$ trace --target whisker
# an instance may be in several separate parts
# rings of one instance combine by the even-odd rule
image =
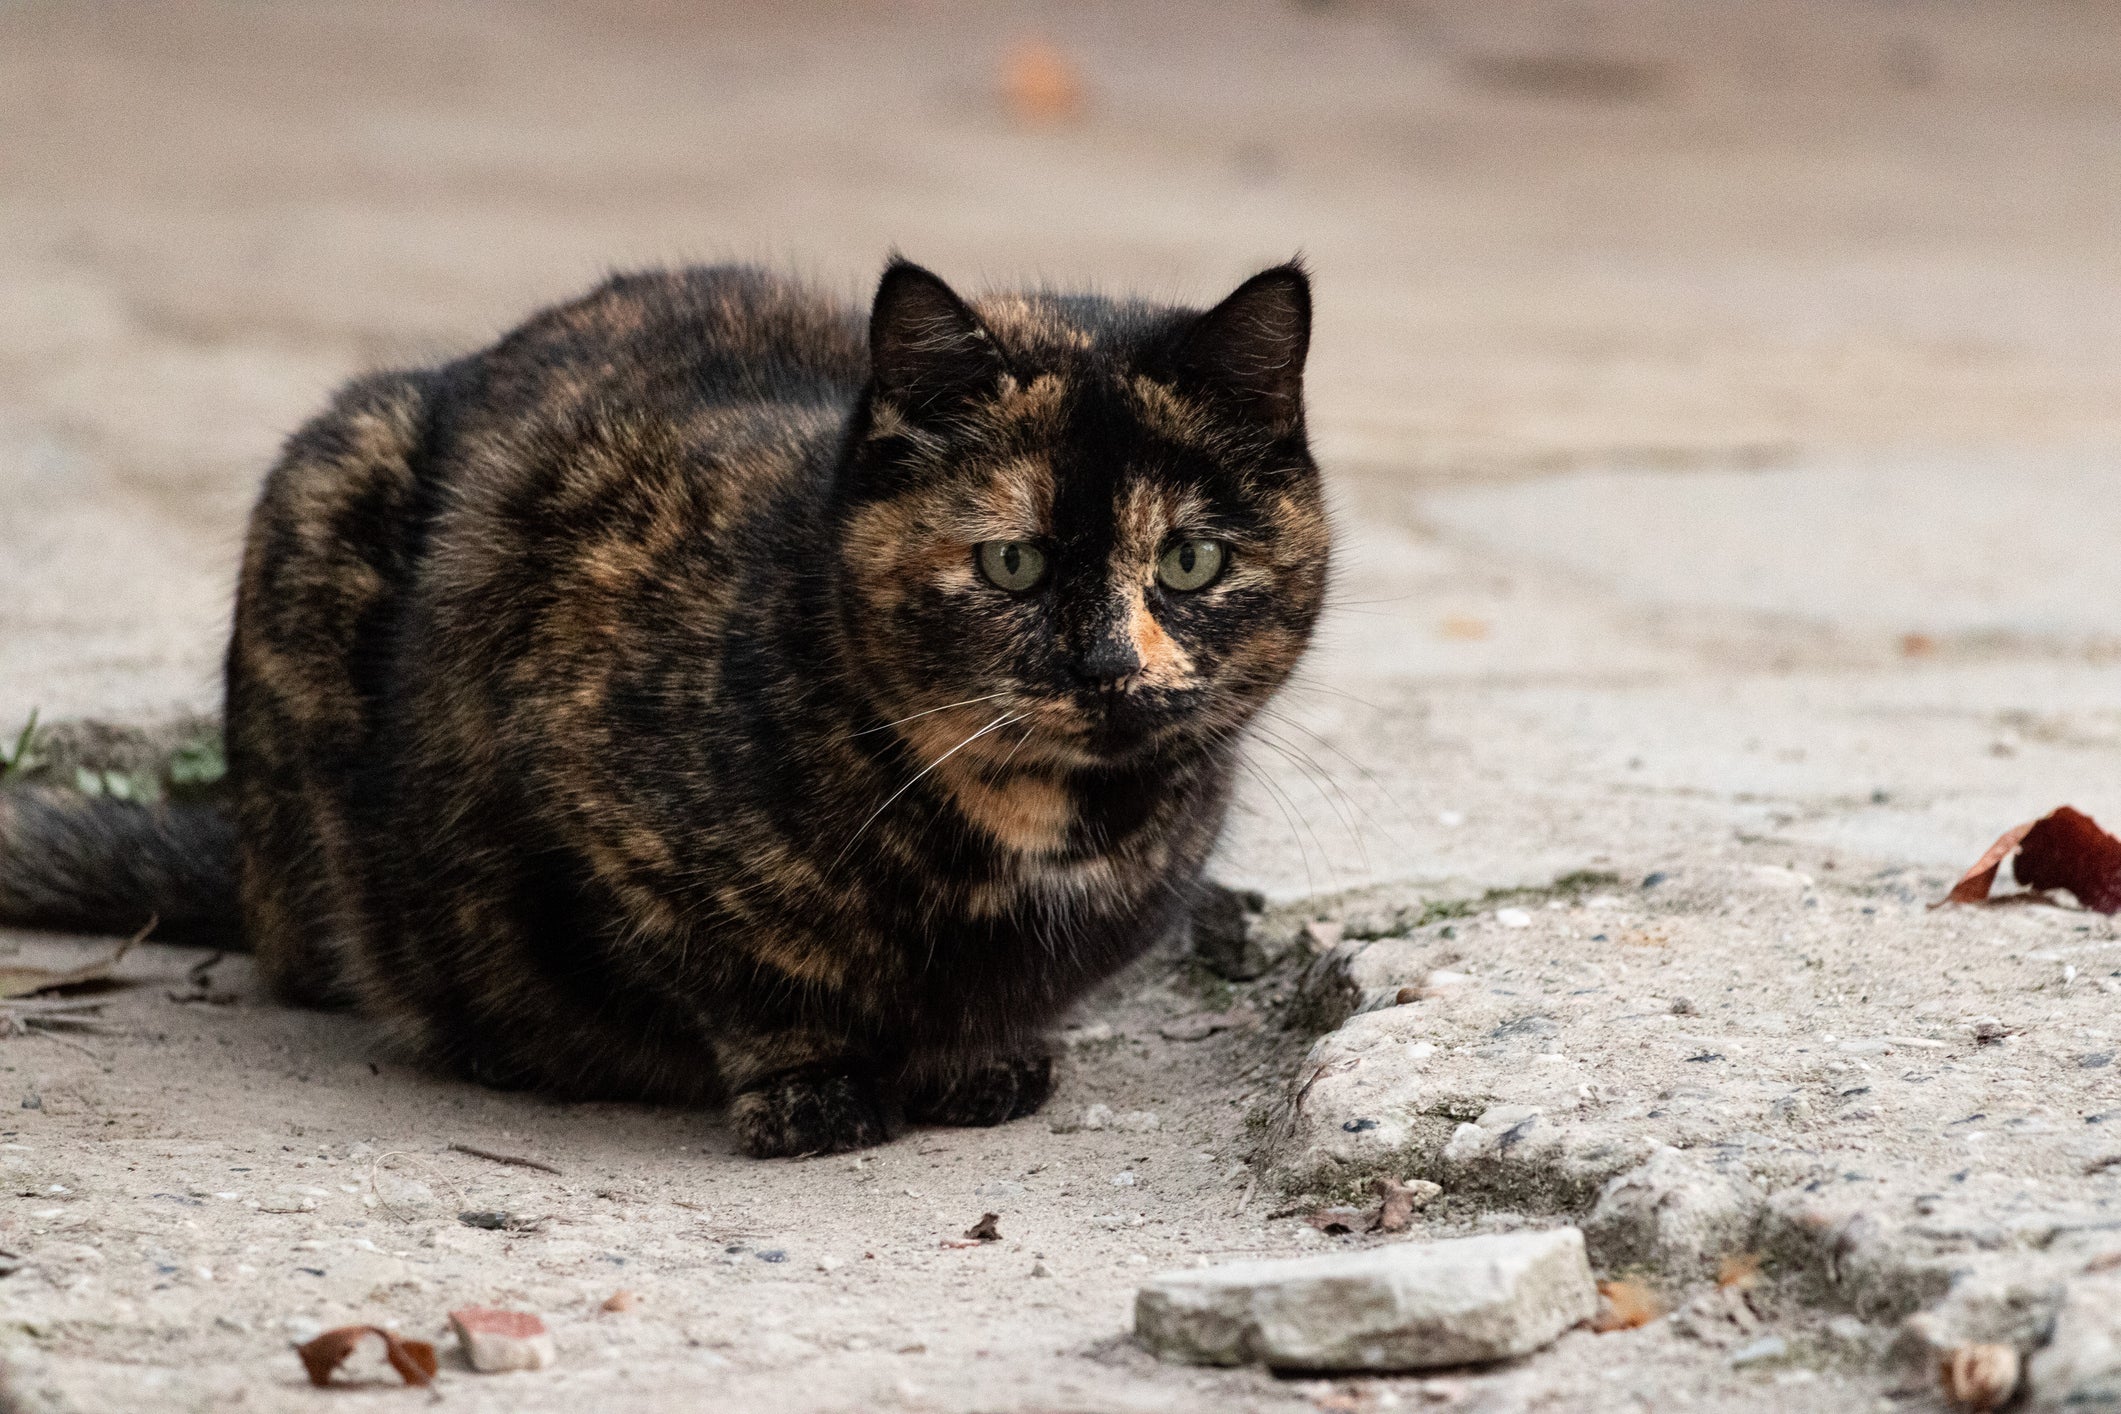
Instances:
[[[921,780],[962,749],[997,728],[1022,720],[1023,714],[1004,713],[951,748],[917,773],[882,803],[861,825],[835,858],[832,866],[835,870],[869,826],[897,800]]]
[[[1335,814],[1358,852],[1363,871],[1372,872],[1372,865],[1363,835],[1356,827],[1354,820],[1340,804],[1344,800],[1360,809],[1360,805],[1308,755],[1255,723],[1253,729],[1257,739],[1295,765]],[[1329,785],[1339,798],[1327,791]]]
[[[1404,804],[1384,780],[1321,733],[1286,714],[1270,708],[1263,708],[1263,714],[1284,725],[1300,731],[1337,756],[1398,809],[1407,828],[1411,831],[1417,827]],[[1372,821],[1390,837],[1391,830],[1372,814]]]
[[[958,707],[990,701],[1006,696],[1007,692],[996,692],[981,696],[944,704],[849,734],[850,739],[884,730],[924,716]]]

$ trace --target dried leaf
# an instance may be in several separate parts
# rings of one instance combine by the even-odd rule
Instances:
[[[1977,1411],[1993,1410],[2008,1400],[2018,1386],[2020,1358],[2014,1346],[2002,1344],[1977,1344],[1957,1347],[1945,1354],[1940,1361],[1940,1376],[1947,1398],[1965,1408]]]
[[[1372,1179],[1371,1189],[1381,1199],[1381,1206],[1371,1225],[1371,1231],[1404,1232],[1411,1224],[1414,1212],[1441,1194],[1441,1187],[1433,1182],[1419,1180],[1403,1183],[1386,1176]]]
[[[121,944],[108,956],[96,962],[65,971],[20,965],[0,967],[0,999],[14,999],[67,988],[110,983],[114,967],[153,930],[158,920],[150,920],[147,926]]]
[[[296,1349],[313,1386],[328,1386],[332,1375],[349,1357],[363,1337],[375,1335],[384,1341],[386,1359],[408,1386],[425,1386],[432,1381],[439,1367],[435,1348],[428,1342],[402,1339],[393,1332],[377,1326],[347,1326],[326,1331]]]
[[[2029,890],[2068,889],[2086,909],[2109,914],[2121,912],[2121,842],[2079,811],[2065,805],[2039,819],[2016,827],[1999,837],[1940,903],[1975,904],[1986,901],[2003,861],[2015,852],[2014,875]]]
[[[1368,1228],[1374,1217],[1368,1210],[1344,1206],[1318,1209],[1305,1217],[1308,1224],[1330,1235],[1343,1235]]]
[[[1081,115],[1085,93],[1079,73],[1066,54],[1047,41],[1033,40],[1018,45],[1004,60],[1001,77],[1002,94],[1011,112],[1021,121],[1040,124],[1065,122]]]
[[[1622,1279],[1599,1282],[1597,1287],[1601,1300],[1600,1310],[1591,1323],[1591,1330],[1601,1333],[1637,1328],[1648,1324],[1664,1314],[1663,1304],[1655,1293],[1642,1283]]]
[[[1717,1286],[1725,1288],[1747,1289],[1758,1283],[1762,1267],[1762,1255],[1757,1252],[1737,1252],[1726,1255],[1719,1261],[1716,1276]]]
[[[964,1232],[964,1238],[980,1242],[989,1242],[1002,1240],[997,1227],[999,1215],[993,1212],[987,1212],[982,1215],[979,1220]]]

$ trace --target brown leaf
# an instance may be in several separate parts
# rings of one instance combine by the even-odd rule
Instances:
[[[1757,1285],[1762,1267],[1762,1255],[1757,1252],[1737,1252],[1725,1255],[1718,1263],[1716,1278],[1718,1287],[1744,1289]]]
[[[2065,805],[2039,819],[2016,827],[1999,837],[1940,903],[1975,904],[1986,901],[2003,861],[2015,853],[2014,875],[2029,890],[2068,889],[2086,909],[2109,914],[2121,912],[2121,842],[2079,811]]]
[[[1368,1210],[1344,1206],[1318,1209],[1305,1217],[1308,1224],[1330,1235],[1343,1235],[1368,1228],[1374,1217]]]
[[[152,931],[158,920],[152,920],[140,932],[123,942],[106,958],[77,968],[63,971],[20,965],[0,967],[0,1000],[20,998],[67,988],[110,983],[115,965]]]
[[[1044,40],[1031,40],[1018,45],[1004,60],[1001,75],[1001,92],[1013,116],[1026,123],[1045,124],[1069,121],[1079,116],[1084,105],[1084,88],[1077,69],[1064,52]]]
[[[1946,1353],[1940,1361],[1940,1376],[1947,1398],[1965,1408],[1977,1411],[1993,1410],[2009,1399],[2018,1384],[2020,1359],[2015,1347],[2004,1344],[1961,1345]]]
[[[1414,1212],[1438,1196],[1442,1191],[1439,1185],[1423,1180],[1407,1183],[1381,1176],[1371,1180],[1371,1189],[1381,1199],[1381,1206],[1371,1225],[1371,1231],[1404,1232],[1411,1224]]]
[[[1600,1310],[1591,1323],[1591,1330],[1601,1333],[1637,1328],[1648,1324],[1664,1314],[1664,1307],[1657,1294],[1641,1283],[1631,1280],[1622,1279],[1599,1282],[1597,1287],[1601,1300]]]
[[[428,1342],[402,1339],[393,1332],[377,1326],[347,1326],[326,1331],[296,1349],[313,1386],[328,1386],[332,1375],[349,1357],[362,1338],[372,1334],[384,1340],[386,1359],[408,1386],[425,1386],[432,1381],[439,1367],[435,1348]]]
[[[997,1227],[999,1215],[993,1212],[988,1212],[983,1214],[975,1224],[964,1231],[964,1237],[978,1242],[989,1242],[1002,1240]]]

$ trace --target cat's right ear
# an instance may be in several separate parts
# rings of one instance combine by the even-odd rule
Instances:
[[[1006,368],[993,339],[968,305],[935,274],[909,261],[895,259],[883,274],[872,308],[869,339],[873,383],[878,396],[915,418],[992,389]]]

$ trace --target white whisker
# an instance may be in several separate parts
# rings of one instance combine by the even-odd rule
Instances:
[[[1022,719],[1023,714],[1004,713],[951,748],[917,773],[881,804],[862,824],[835,858],[833,865],[835,869],[870,825],[896,801],[922,779],[958,752],[981,737],[998,728]]]

